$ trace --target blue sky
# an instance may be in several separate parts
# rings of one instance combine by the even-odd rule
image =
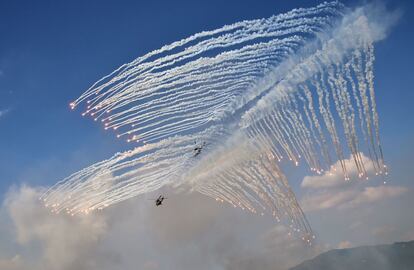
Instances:
[[[104,132],[101,126],[81,117],[79,113],[70,111],[68,104],[96,80],[120,65],[161,46],[203,30],[216,28],[239,20],[265,17],[298,7],[314,5],[318,1],[228,1],[224,4],[220,1],[196,2],[190,1],[142,3],[134,1],[125,1],[116,5],[108,1],[69,1],[44,1],[40,3],[27,1],[1,1],[0,31],[2,38],[0,45],[0,110],[5,112],[0,117],[0,193],[4,193],[10,185],[22,182],[45,185],[52,183],[76,169],[108,156],[124,147],[121,143],[116,141],[110,132]],[[402,164],[392,162],[412,154],[413,146],[410,140],[414,134],[412,121],[409,117],[414,94],[411,88],[414,79],[410,72],[413,55],[414,39],[409,35],[413,19],[408,15],[413,8],[409,1],[405,2],[393,1],[391,6],[401,8],[405,14],[386,40],[379,43],[376,48],[376,77],[377,99],[381,121],[381,132],[387,160],[393,165],[391,169],[396,173],[404,169]],[[47,171],[45,176],[28,179],[25,171],[35,170],[38,166]],[[409,182],[408,176],[399,176],[397,181]]]
[[[124,63],[159,47],[203,30],[215,29],[223,25],[246,19],[263,18],[299,7],[313,6],[320,1],[224,1],[220,0],[202,1],[0,1],[0,198],[1,202],[11,186],[26,183],[32,186],[47,186],[80,169],[126,148],[124,143],[117,140],[112,132],[104,131],[101,125],[82,117],[79,110],[74,112],[69,109],[69,102],[76,98],[95,81]],[[414,4],[410,1],[390,1],[389,6],[403,10],[403,16],[386,39],[376,44],[375,81],[382,141],[386,160],[391,171],[390,182],[412,189],[414,185],[411,168],[414,157],[414,123],[413,119],[414,77],[412,73],[414,38],[412,31],[414,24]],[[303,175],[292,174],[298,178],[292,185],[298,192]],[[408,201],[395,202],[394,210]],[[316,216],[309,218],[321,227]],[[352,6],[359,1],[344,2]],[[404,226],[409,226],[410,219]]]

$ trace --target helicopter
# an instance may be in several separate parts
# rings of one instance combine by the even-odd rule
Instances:
[[[164,199],[168,199],[166,198],[162,195],[161,195],[156,199],[155,200],[155,205],[158,206],[162,205],[162,204],[164,200]]]
[[[201,152],[203,148],[206,144],[206,142],[202,142],[204,143],[195,146],[193,150],[193,157],[194,157],[198,156]],[[194,143],[197,144],[196,140]]]
[[[151,200],[155,201],[155,205],[158,206],[162,205],[164,200],[167,199],[167,198],[162,195],[161,194],[158,198],[154,199],[149,199],[147,200]]]

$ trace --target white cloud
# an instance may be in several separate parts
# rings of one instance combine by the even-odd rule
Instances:
[[[335,187],[344,185],[348,184],[345,180],[342,171],[341,164],[338,160],[336,163],[332,165],[329,171],[325,171],[323,175],[305,176],[301,184],[301,187],[306,188],[316,188]],[[351,156],[350,158],[343,161],[347,169],[348,173],[351,178],[357,178],[358,171],[354,161]],[[374,169],[371,160],[362,153],[360,153],[362,162],[363,162],[367,174],[374,174]]]
[[[331,208],[342,209],[354,207],[367,203],[371,203],[399,196],[408,191],[408,188],[397,186],[385,186],[367,187],[360,189],[360,185],[353,185],[343,190],[337,189],[331,189],[318,192],[313,192],[312,194],[308,194],[303,197],[301,205],[302,205],[305,211],[313,211],[327,209]]]
[[[320,210],[324,209],[335,208],[346,203],[354,196],[356,192],[347,190],[348,191],[336,191],[335,194],[328,192],[319,192],[315,194],[309,194],[304,196],[301,202],[302,207],[306,212]]]
[[[408,191],[408,189],[404,187],[396,186],[378,186],[376,187],[368,187],[364,188],[361,192],[358,192],[355,196],[349,203],[350,206],[355,206],[360,204],[376,202],[377,201],[390,198],[399,196],[404,193]]]
[[[409,190],[405,187],[384,185],[376,186],[367,186],[370,184],[376,184],[376,181],[368,181],[357,177],[358,172],[355,164],[351,157],[348,159],[344,160],[351,180],[345,182],[341,169],[340,163],[336,162],[329,171],[326,171],[323,175],[309,176],[305,176],[300,186],[308,191],[303,197],[301,204],[306,212],[332,208],[337,209],[342,209],[354,207],[364,204],[371,203],[399,196]],[[368,175],[374,174],[374,169],[372,163],[369,158],[361,154]]]

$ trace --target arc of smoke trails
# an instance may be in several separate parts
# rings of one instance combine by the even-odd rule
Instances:
[[[193,158],[194,138],[191,136],[183,136],[165,140],[161,142],[153,144],[148,144],[123,153],[118,153],[110,159],[97,163],[78,172],[63,180],[45,193],[44,197],[48,205],[52,206],[55,212],[65,211],[69,214],[85,213],[97,209],[101,209],[112,204],[143,193],[154,191],[166,184],[178,181],[185,171],[192,166],[195,161]],[[224,130],[215,128],[196,134],[200,138],[205,139],[212,144],[215,142],[214,137],[218,138],[225,135]]]
[[[119,130],[118,137],[126,137],[129,142],[139,142],[144,145],[93,165],[70,176],[49,189],[41,199],[56,212],[65,211],[71,214],[86,213],[159,188],[168,184],[179,186],[185,185],[212,198],[255,213],[270,212],[278,222],[283,219],[293,231],[302,233],[304,240],[309,242],[312,236],[311,230],[277,162],[287,158],[297,165],[302,158],[314,172],[321,173],[332,165],[335,156],[340,162],[345,179],[349,179],[343,159],[347,150],[351,153],[360,177],[367,177],[360,149],[366,146],[377,174],[387,174],[381,147],[373,84],[373,42],[380,39],[363,7],[350,12],[337,2],[333,2],[306,9],[299,9],[267,19],[240,22],[212,31],[203,32],[159,49],[122,66],[96,83],[70,105],[74,108],[85,101],[87,108],[83,115],[89,115],[103,122],[106,129]],[[194,141],[208,143],[198,158],[193,157]]]
[[[104,122],[106,128],[123,130],[117,136],[128,136],[128,141],[154,142],[185,132],[193,131],[217,119],[221,119],[224,113],[230,114],[249,100],[246,100],[229,112],[228,106],[243,97],[245,90],[253,87],[256,81],[269,69],[275,66],[290,54],[294,52],[319,31],[329,26],[333,17],[340,12],[339,3],[323,4],[315,8],[297,10],[267,19],[241,22],[213,31],[201,33],[148,54],[121,68],[103,80],[95,84],[70,106],[74,107],[85,100],[88,104],[87,109],[84,113]],[[208,56],[218,50],[215,56]]]
[[[363,135],[370,157],[374,162],[374,167],[377,175],[387,175],[387,169],[384,160],[380,140],[378,114],[376,110],[373,76],[373,66],[374,56],[372,43],[383,36],[371,34],[372,28],[363,10],[359,9],[347,16],[336,29],[332,36],[322,37],[320,48],[293,60],[289,62],[291,68],[285,73],[286,67],[279,67],[264,80],[266,88],[272,88],[256,105],[244,113],[241,126],[252,128],[254,133],[268,132],[272,133],[281,132],[290,144],[286,144],[280,137],[275,140],[284,151],[287,156],[296,163],[300,156],[304,157],[311,169],[319,173],[326,169],[327,165],[332,164],[331,159],[326,147],[325,133],[331,138],[337,157],[341,164],[345,179],[349,179],[344,161],[344,150],[341,143],[341,139],[331,107],[335,108],[338,118],[342,125],[345,139],[349,151],[352,155],[360,177],[367,177],[359,149],[358,131],[355,125],[356,113],[360,121],[360,131]],[[274,72],[286,74],[282,80],[275,79]],[[315,88],[318,99],[313,101],[310,88]],[[321,152],[326,162],[323,167],[317,154]],[[303,103],[304,111],[298,111],[298,100]],[[320,118],[313,107],[318,101]],[[320,120],[324,122],[326,130],[324,133]],[[281,151],[273,150],[280,153],[278,159],[282,157]],[[313,130],[313,126],[317,127],[318,133]],[[273,126],[268,123],[270,116]],[[306,115],[306,122],[302,116]],[[271,106],[275,103],[279,106]],[[319,145],[319,149],[314,148]]]
[[[360,177],[367,177],[365,168],[360,153],[361,144],[358,139],[358,128],[354,125],[357,118],[361,120],[360,130],[366,140],[371,159],[374,163],[374,167],[377,174],[387,174],[379,139],[378,122],[372,121],[376,111],[367,100],[372,100],[372,96],[366,90],[365,85],[369,85],[370,75],[366,74],[366,78],[359,74],[362,70],[352,63],[356,61],[366,61],[365,66],[372,66],[373,59],[368,51],[372,49],[372,45],[367,45],[367,47],[354,51],[347,60],[342,63],[325,67],[328,71],[326,76],[318,71],[310,80],[297,85],[298,89],[294,93],[289,93],[278,101],[278,106],[270,111],[262,112],[263,116],[250,119],[252,123],[246,128],[251,135],[257,138],[258,143],[264,138],[273,137],[271,141],[266,141],[271,147],[273,153],[279,161],[285,156],[297,164],[299,159],[303,157],[313,171],[320,173],[327,169],[327,166],[331,165],[331,156],[327,149],[328,143],[326,137],[331,138],[337,157],[341,164],[345,179],[349,179],[344,161],[344,148],[342,144],[332,111],[331,106],[335,108],[344,132],[344,139],[353,158]],[[365,60],[358,59],[361,54],[367,55]],[[319,112],[315,110],[314,104],[319,104]],[[347,84],[354,90],[348,93]],[[352,70],[356,74],[354,79],[350,74]],[[360,92],[356,92],[356,82],[359,86]],[[357,104],[359,108],[355,109],[353,104]],[[320,160],[321,156],[325,159],[324,163]],[[322,130],[324,124],[326,131]],[[316,91],[316,96],[311,93]],[[352,64],[355,69],[350,68]]]

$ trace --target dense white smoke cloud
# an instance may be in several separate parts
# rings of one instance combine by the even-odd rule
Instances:
[[[18,269],[61,269],[95,269],[97,252],[97,248],[101,237],[107,232],[107,224],[105,218],[101,215],[95,215],[85,216],[74,219],[66,215],[53,215],[39,203],[38,198],[41,191],[27,186],[22,186],[20,189],[9,192],[4,205],[5,209],[10,217],[14,226],[13,234],[18,245],[29,247],[31,251],[39,249],[29,256],[24,256],[27,254],[17,254],[8,262],[4,261],[6,265],[14,266]],[[27,261],[31,256],[36,257],[36,261]],[[6,215],[1,218],[7,218]]]
[[[0,231],[8,230],[10,239],[3,239],[0,243],[0,265],[2,270],[25,270],[30,269],[39,270],[126,269],[201,269],[249,269],[253,265],[265,270],[274,268],[276,261],[281,269],[285,269],[298,263],[304,258],[310,258],[327,248],[317,245],[311,247],[305,246],[302,241],[288,235],[288,229],[278,225],[262,230],[263,224],[270,220],[251,219],[251,214],[233,210],[232,207],[217,207],[216,203],[200,195],[187,195],[171,198],[167,208],[153,208],[151,201],[133,199],[107,209],[103,212],[96,212],[86,216],[80,215],[72,217],[65,214],[52,214],[37,200],[42,191],[28,186],[23,186],[9,192],[0,212],[0,220],[10,220],[5,224],[0,224]]]

